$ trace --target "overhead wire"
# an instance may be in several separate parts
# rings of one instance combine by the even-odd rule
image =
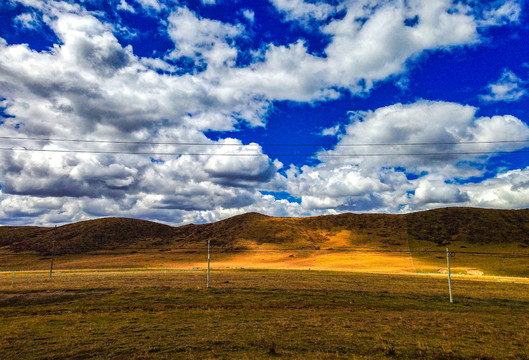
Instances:
[[[529,150],[501,151],[473,151],[451,152],[440,152],[408,153],[404,152],[394,153],[349,153],[345,154],[341,153],[313,154],[283,154],[279,153],[275,154],[259,153],[229,153],[181,152],[160,152],[138,151],[131,151],[121,150],[117,151],[99,150],[46,149],[24,148],[9,148],[1,147],[0,151],[12,151],[58,153],[104,154],[109,154],[120,155],[118,154],[137,155],[166,156],[221,156],[244,157],[315,157],[370,157],[393,156],[427,156],[438,157],[448,155],[478,155],[501,154],[506,154],[529,153]]]
[[[529,139],[521,139],[519,140],[500,140],[478,141],[466,141],[426,142],[417,142],[365,143],[343,144],[334,144],[312,143],[303,144],[297,143],[261,143],[254,145],[266,146],[289,147],[345,147],[378,146],[415,146],[438,145],[461,145],[484,144],[488,144],[529,143]],[[25,140],[38,141],[61,142],[90,143],[115,144],[148,145],[164,145],[187,146],[255,146],[251,144],[217,143],[189,142],[178,142],[170,141],[166,142],[148,141],[132,141],[110,140],[91,140],[77,139],[55,138],[25,137],[20,137],[0,136],[0,139],[9,140]]]
[[[283,157],[369,157],[392,156],[435,156],[458,155],[479,155],[525,153],[529,150],[522,150],[508,151],[502,150],[490,151],[451,151],[419,152],[399,152],[395,153],[387,152],[335,153],[304,154],[292,153],[278,153],[272,154],[258,153],[226,152],[222,153],[204,152],[124,150],[59,149],[44,149],[21,147],[1,147],[0,151],[14,151],[60,153],[99,154],[112,154],[117,155],[121,154],[136,155],[167,156],[219,156],[242,157],[258,157],[262,156]],[[460,145],[501,144],[518,144],[529,143],[529,140],[520,139],[516,140],[463,141],[455,142],[451,141],[441,142],[420,142],[370,143],[338,144],[309,143],[305,144],[287,143],[238,144],[226,143],[181,142],[169,141],[165,142],[147,141],[96,140],[56,138],[0,136],[0,139],[15,141],[64,142],[91,144],[130,145],[147,145],[154,146],[159,145],[182,146],[234,147],[243,147],[248,148],[254,146],[281,147],[317,147],[321,148],[373,147],[408,146],[427,146]]]
[[[299,252],[297,253],[312,252],[339,253],[359,253],[376,254],[380,253],[389,254],[409,254],[409,250],[359,249],[352,248],[332,249],[298,249],[294,248],[274,249],[230,249],[213,247],[209,250],[215,253],[286,253]],[[153,251],[139,251],[135,250],[127,251],[111,251],[99,250],[95,253],[85,253],[85,255],[93,256],[106,255],[116,255],[133,254],[154,255],[159,253],[164,254],[187,253],[185,252],[194,253],[208,252],[207,248],[179,248],[161,252]],[[495,256],[509,258],[528,258],[529,254],[521,254],[494,252],[466,251],[456,251],[455,254],[477,256]],[[412,250],[411,253],[416,254],[446,254],[445,250]],[[16,253],[2,253],[0,256],[19,257],[31,257],[42,254]]]
[[[418,142],[372,143],[338,144],[308,143],[304,144],[268,143],[256,144],[252,143],[248,144],[220,143],[216,142],[209,143],[197,142],[155,141],[96,140],[34,137],[9,136],[0,136],[0,139],[14,141],[63,142],[93,144],[134,145],[148,145],[153,146],[160,145],[183,146],[234,147],[249,147],[256,146],[279,147],[318,147],[323,148],[330,147],[334,148],[357,147],[422,146],[461,145],[500,144],[518,144],[529,143],[529,140],[520,139],[516,140],[461,141]],[[21,147],[1,147],[0,151],[15,151],[59,153],[96,154],[114,154],[164,156],[220,156],[253,157],[265,156],[280,157],[368,157],[391,156],[435,156],[458,155],[479,155],[525,153],[529,150],[507,151],[503,150],[489,151],[453,151],[378,153],[331,153],[309,154],[281,153],[274,154],[256,153],[221,153],[199,152],[169,151],[112,150],[68,149],[44,149]]]

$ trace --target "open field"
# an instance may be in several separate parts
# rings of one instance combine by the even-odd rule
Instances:
[[[342,271],[401,274],[445,272],[447,267],[445,248],[427,243],[409,242],[413,252],[400,249],[394,250],[363,246],[351,246],[347,248],[331,247],[323,247],[318,250],[268,248],[263,246],[245,250],[226,250],[213,248],[211,254],[212,267],[218,269],[276,269]],[[147,249],[138,251],[122,250],[77,254],[55,255],[54,270],[124,268],[190,270],[196,268],[204,269],[207,265],[207,248],[201,248],[185,249],[151,250]],[[476,270],[486,276],[509,276],[529,278],[529,250],[524,248],[515,253],[507,249],[500,249],[496,246],[468,246],[465,250],[455,244],[449,250],[455,252],[455,257],[451,258],[451,269],[453,274],[466,275]],[[50,266],[51,256],[32,253],[14,253],[0,250],[0,271],[47,270]]]
[[[309,271],[259,270],[217,270],[212,272],[212,289],[205,289],[205,271],[139,271],[56,272],[52,280],[47,280],[47,272],[18,273],[12,285],[12,273],[0,273],[0,354],[3,359],[163,358],[218,359],[294,358],[303,359],[529,359],[529,284],[471,281],[461,278],[453,279],[455,304],[448,303],[446,278],[436,277]]]
[[[459,274],[482,274],[488,276],[500,276],[529,277],[529,210],[492,210],[469,208],[447,208],[414,213],[396,215],[372,214],[346,214],[299,218],[281,218],[252,213],[235,216],[215,223],[174,227],[142,220],[122,218],[105,218],[64,225],[56,228],[0,226],[0,271],[21,270],[43,270],[49,267],[51,252],[56,252],[56,269],[139,268],[183,269],[204,268],[207,257],[206,243],[211,242],[213,267],[235,269],[242,268],[350,271],[402,274],[407,273],[437,273],[446,271],[446,248],[457,254],[451,261],[453,272]]]

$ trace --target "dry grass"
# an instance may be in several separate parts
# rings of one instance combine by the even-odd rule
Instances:
[[[230,271],[213,271],[211,289],[205,290],[205,273],[201,271],[150,271],[94,273],[56,273],[52,281],[44,281],[44,272],[39,282],[36,273],[30,273],[27,283],[24,274],[19,274],[13,286],[10,274],[0,275],[0,331],[4,334],[0,339],[0,355],[5,359],[84,359],[88,358],[147,359],[256,359],[265,358],[312,359],[527,359],[529,335],[529,285],[498,283],[481,283],[459,280],[454,281],[455,304],[448,304],[445,279],[367,274],[306,271]]]
[[[432,247],[430,243],[418,244],[411,242],[413,256],[407,251],[389,252],[362,247],[343,250],[338,247],[335,240],[330,241],[334,243],[331,250],[325,247],[319,250],[302,250],[290,249],[280,250],[268,249],[264,246],[260,247],[254,244],[252,250],[230,251],[213,249],[211,256],[212,267],[219,269],[274,269],[323,270],[369,272],[402,274],[419,273],[435,273],[446,270],[446,262],[445,247]],[[193,250],[172,250],[168,251],[150,250],[125,252],[121,251],[91,254],[79,254],[55,256],[54,268],[59,270],[80,269],[135,268],[185,269],[205,268],[207,264],[207,249]],[[459,251],[456,245],[451,250],[456,249],[456,256],[450,260],[453,274],[467,275],[471,270],[478,270],[489,276],[506,276],[529,277],[529,252],[525,248],[516,254],[505,252],[500,255],[491,255],[471,253],[472,248],[465,249],[467,253]],[[49,268],[51,257],[32,254],[15,254],[0,252],[0,271],[25,270],[44,270]],[[497,252],[497,248],[481,249],[482,251]],[[421,249],[429,249],[430,253],[421,253]]]

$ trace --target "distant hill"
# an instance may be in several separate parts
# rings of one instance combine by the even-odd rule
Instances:
[[[473,244],[518,243],[529,247],[529,210],[493,210],[470,208],[446,208],[400,215],[380,214],[347,214],[299,218],[277,218],[255,213],[248,213],[209,224],[174,227],[153,222],[126,218],[105,218],[75,223],[54,228],[0,226],[0,247],[16,252],[30,251],[42,254],[50,254],[54,237],[56,238],[56,254],[78,254],[100,250],[181,248],[203,246],[210,239],[216,247],[222,249],[243,249],[249,246],[269,245],[286,248],[315,249],[342,231],[348,231],[358,243],[375,244],[380,247],[402,246],[408,240],[424,240],[440,245],[446,245],[453,241],[467,242]]]
[[[28,251],[35,251],[42,254],[47,254],[51,253],[54,237],[56,240],[56,254],[81,253],[98,250],[113,250],[121,248],[134,248],[143,244],[154,247],[168,243],[174,238],[178,228],[149,221],[125,218],[103,218],[70,224],[54,228],[19,226],[21,227],[8,226],[0,227],[0,246],[7,246],[15,252]]]
[[[522,243],[529,245],[529,209],[517,210],[504,210],[469,208],[445,208],[434,210],[405,214],[408,225],[408,232],[411,238],[431,241],[441,245],[450,243],[452,241],[463,241],[471,244]]]

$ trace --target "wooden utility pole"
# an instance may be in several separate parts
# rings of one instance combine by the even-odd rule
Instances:
[[[450,265],[450,261],[449,259],[451,255],[448,249],[449,248],[446,248],[447,264],[448,281],[449,289],[449,295],[450,303],[453,303],[452,291],[451,284],[451,278]]]
[[[208,254],[207,271],[207,288],[209,288],[210,282],[210,240],[208,240]]]
[[[49,278],[50,279],[52,278],[53,264],[54,260],[54,256],[56,241],[56,225],[53,231],[53,238],[52,253],[50,269]]]

